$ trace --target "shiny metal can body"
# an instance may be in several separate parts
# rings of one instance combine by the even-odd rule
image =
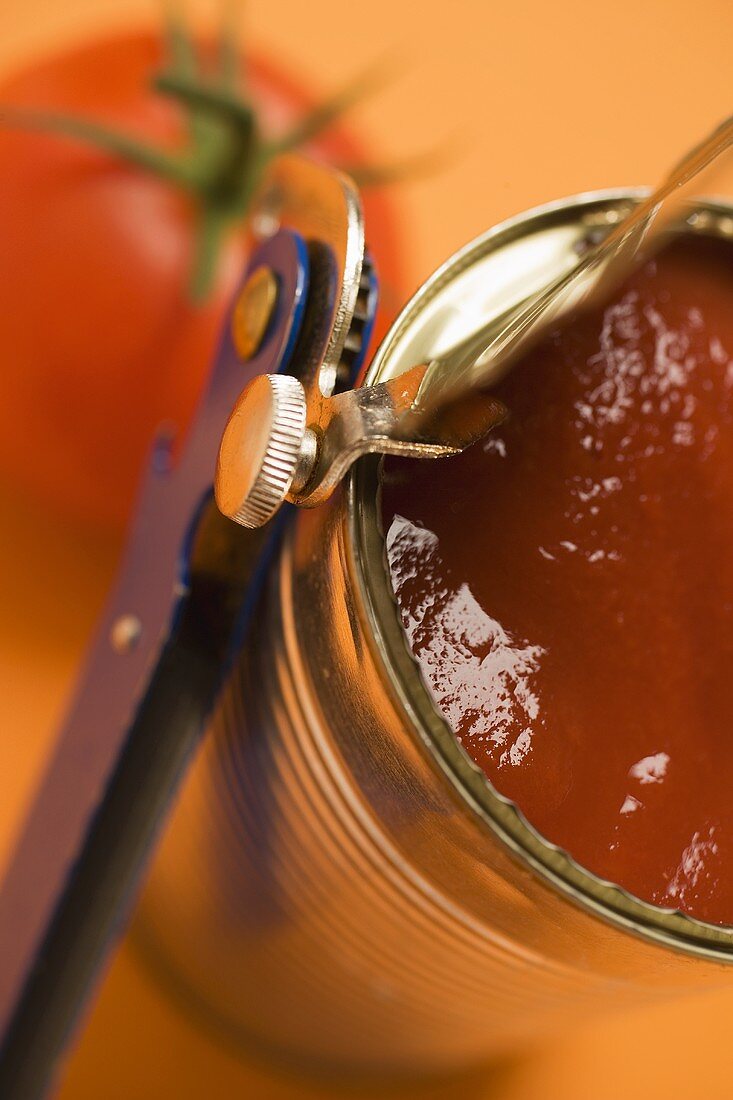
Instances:
[[[650,906],[581,869],[568,855],[543,840],[472,764],[437,713],[405,644],[389,584],[378,512],[378,463],[364,460],[331,504],[297,516],[269,573],[253,628],[233,670],[160,849],[136,919],[137,937],[178,988],[230,1036],[314,1065],[361,1071],[400,1072],[448,1070],[502,1054],[597,1008],[727,979],[733,952],[733,932]],[[506,222],[460,251],[427,282],[399,317],[367,372],[366,384],[374,384],[435,356],[575,262],[587,237],[617,219],[639,194],[611,191],[565,200]],[[733,230],[733,209],[709,203],[683,229],[726,236]]]

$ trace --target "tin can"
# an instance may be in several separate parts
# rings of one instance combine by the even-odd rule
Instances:
[[[237,661],[157,857],[136,921],[136,939],[179,991],[225,1033],[288,1060],[356,1072],[425,1072],[455,1069],[502,1054],[594,1010],[725,979],[733,953],[733,931],[647,904],[589,873],[539,835],[471,762],[435,709],[406,645],[389,582],[378,512],[378,461],[363,460],[332,503],[298,515],[270,572],[253,629]],[[399,317],[366,373],[365,384],[375,384],[434,357],[574,263],[589,237],[621,217],[640,192],[616,191],[579,196],[531,211],[493,229],[456,254],[427,281]],[[733,236],[733,207],[706,203],[680,231]]]

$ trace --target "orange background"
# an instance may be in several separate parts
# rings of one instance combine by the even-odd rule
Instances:
[[[354,114],[385,160],[455,139],[458,150],[448,170],[402,186],[400,196],[410,281],[416,286],[447,254],[497,220],[543,200],[590,188],[650,182],[688,144],[733,108],[730,47],[733,36],[733,5],[723,0],[618,0],[612,7],[571,0],[516,0],[500,5],[480,0],[374,0],[356,5],[334,0],[248,0],[245,24],[252,39],[323,92],[339,86],[375,58],[391,52],[405,70],[401,78]],[[0,670],[0,868],[64,706],[83,647],[113,572],[117,546],[83,528],[58,530],[35,505],[0,485],[0,507],[14,534],[0,543]],[[731,1094],[730,1020],[733,1015],[733,989],[644,1011],[584,1028],[493,1072],[378,1095],[506,1100],[604,1100],[619,1096],[652,1098],[685,1095],[711,1100]],[[129,945],[122,945],[67,1070],[60,1093],[64,1100],[226,1097],[241,1096],[284,1100],[342,1095],[250,1065],[185,1019],[156,986]],[[157,7],[141,0],[4,0],[0,13],[0,69],[99,29],[156,20]],[[204,23],[211,18],[211,7],[190,5]],[[364,1087],[356,1095],[372,1097],[377,1091]]]

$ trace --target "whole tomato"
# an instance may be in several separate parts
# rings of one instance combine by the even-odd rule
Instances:
[[[2,358],[2,399],[0,403],[0,476],[13,481],[62,514],[121,527],[129,513],[154,434],[162,422],[172,423],[179,434],[185,433],[208,372],[226,305],[245,261],[243,235],[231,224],[220,242],[204,299],[194,301],[189,288],[201,208],[187,189],[68,135],[2,124],[2,108],[44,110],[93,121],[108,129],[134,136],[149,147],[176,152],[182,148],[191,119],[178,102],[155,91],[152,81],[167,63],[168,42],[162,33],[129,33],[98,40],[33,64],[0,85],[0,346]],[[314,97],[267,58],[249,53],[243,63],[247,92],[260,134],[280,131],[315,108]],[[383,280],[394,289],[401,283],[394,212],[389,197],[377,190],[367,193],[365,208],[368,242]],[[338,120],[306,150],[335,164],[364,163],[364,149],[346,124]]]

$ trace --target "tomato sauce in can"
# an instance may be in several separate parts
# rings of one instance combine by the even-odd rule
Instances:
[[[327,505],[297,513],[269,574],[250,635],[235,661],[209,732],[164,836],[136,919],[135,936],[178,995],[230,1038],[320,1070],[390,1074],[456,1070],[543,1038],[594,1011],[730,979],[733,944],[727,886],[711,888],[726,859],[725,628],[731,573],[726,371],[733,338],[725,312],[733,250],[733,210],[707,202],[680,228],[678,244],[635,277],[606,310],[550,336],[501,383],[511,417],[468,455],[415,466],[364,458]],[[367,369],[364,384],[377,384],[445,353],[575,264],[590,238],[618,221],[640,193],[619,191],[573,197],[502,223],[449,259],[408,302]],[[635,371],[656,383],[643,395]]]
[[[463,745],[500,792],[513,800],[543,836],[568,851],[582,866],[651,902],[721,924],[733,924],[733,808],[731,803],[733,699],[728,678],[733,646],[733,252],[725,240],[684,237],[636,273],[605,306],[554,331],[501,381],[497,391],[510,413],[502,425],[458,459],[429,468],[416,460],[386,463],[383,508],[390,573],[409,643],[438,707]]]

